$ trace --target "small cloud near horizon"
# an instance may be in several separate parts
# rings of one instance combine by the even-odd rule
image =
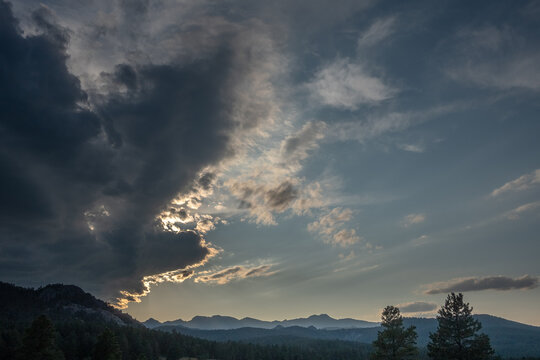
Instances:
[[[437,309],[438,305],[435,303],[419,301],[415,301],[417,302],[410,302],[397,305],[395,306],[399,308],[401,313],[426,313],[431,312]]]

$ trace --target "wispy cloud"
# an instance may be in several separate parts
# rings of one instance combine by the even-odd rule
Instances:
[[[454,63],[446,69],[447,74],[455,80],[469,82],[484,87],[503,89],[521,88],[536,91],[540,90],[540,53],[535,45],[536,39],[525,34],[521,34],[511,27],[484,26],[480,28],[461,29],[456,36],[456,54],[454,54]]]
[[[343,225],[347,221],[351,220],[352,216],[352,212],[350,209],[337,207],[333,209],[318,220],[308,225],[308,230],[312,232],[318,232],[326,235],[330,235],[331,233],[335,232],[336,227]]]
[[[321,121],[314,121],[307,123],[297,132],[286,137],[281,144],[281,152],[283,157],[283,161],[290,162],[297,162],[307,158],[309,154],[308,152],[317,148],[320,140],[324,138],[324,133],[327,127],[325,123]]]
[[[389,36],[395,31],[396,17],[388,17],[376,20],[366,31],[362,33],[358,40],[357,46],[359,51],[361,51],[368,47],[378,44]]]
[[[491,196],[495,197],[507,192],[512,192],[525,190],[530,188],[535,185],[540,184],[540,169],[537,169],[532,172],[521,176],[513,180],[506,183],[500,187],[496,189],[491,192]]]
[[[412,240],[411,243],[412,246],[421,246],[426,244],[430,242],[430,237],[424,234]]]
[[[365,32],[360,34],[357,44],[357,58],[346,58],[338,57],[333,61],[323,66],[315,74],[313,80],[306,85],[313,98],[321,104],[327,106],[354,111],[364,105],[376,105],[395,96],[398,92],[397,88],[388,84],[381,74],[372,70],[367,60],[370,49],[385,39],[394,32],[395,17],[387,17],[374,21]]]
[[[354,251],[355,250],[351,250],[348,254],[339,254],[340,261],[347,262],[354,259],[356,256],[356,255]]]
[[[519,218],[519,217],[522,213],[531,211],[540,207],[540,201],[536,201],[519,206],[505,214],[508,219],[515,220]]]
[[[421,153],[425,151],[424,147],[420,145],[416,144],[403,144],[398,146],[401,149],[405,151],[417,153]]]
[[[452,292],[462,292],[488,290],[499,290],[503,291],[519,289],[524,290],[532,289],[537,287],[539,282],[538,277],[526,275],[515,278],[500,276],[477,277],[457,278],[445,282],[441,282],[425,285],[426,289],[425,294],[436,294]]]
[[[363,238],[357,234],[355,229],[346,228],[344,225],[352,219],[352,212],[350,209],[346,208],[337,207],[321,216],[317,221],[308,224],[308,230],[312,233],[317,234],[322,237],[323,242],[343,247],[347,247],[361,242]],[[371,247],[371,244],[368,243],[365,245]]]
[[[226,284],[232,281],[255,277],[268,276],[274,274],[276,271],[270,271],[274,265],[245,266],[239,265],[226,268],[216,271],[207,271],[201,272],[192,280],[196,283],[217,284],[221,285]]]
[[[374,105],[390,98],[396,93],[397,90],[386,84],[379,78],[373,75],[368,72],[365,65],[346,59],[339,58],[326,66],[316,73],[314,79],[308,84],[308,88],[316,100],[325,105],[343,109],[354,110],[358,109],[362,105]]]
[[[412,225],[419,224],[424,222],[426,218],[426,215],[421,213],[412,213],[405,216],[402,221],[403,225],[403,226],[407,227]]]
[[[360,242],[362,238],[356,234],[356,230],[352,229],[343,229],[335,233],[332,237],[332,243],[338,245],[342,247],[346,247],[357,243]]]
[[[362,142],[390,133],[397,133],[408,129],[434,119],[442,115],[460,110],[467,105],[464,104],[450,104],[446,105],[438,106],[419,111],[391,112],[370,115],[364,119],[359,119],[337,122],[328,127],[328,134],[325,138],[326,141],[345,141],[354,140]]]

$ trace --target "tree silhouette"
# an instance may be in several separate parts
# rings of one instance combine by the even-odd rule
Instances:
[[[118,341],[114,333],[109,329],[105,329],[99,336],[96,344],[94,349],[93,360],[122,360],[122,355]]]
[[[481,323],[472,317],[472,312],[473,308],[469,306],[469,303],[464,303],[462,294],[450,293],[444,304],[438,312],[438,327],[435,333],[429,335],[431,340],[428,346],[428,354],[431,358],[439,360],[478,360],[491,359],[494,353],[487,335],[476,333],[482,328]]]
[[[371,355],[371,360],[398,360],[415,358],[418,352],[416,345],[416,340],[417,336],[414,325],[406,329],[403,327],[403,319],[398,308],[393,306],[387,306],[383,311],[381,324],[384,329],[378,332],[378,338],[372,343],[375,350]]]
[[[64,358],[63,354],[57,346],[55,341],[56,335],[54,327],[51,321],[44,315],[40,315],[35,319],[31,325],[26,331],[23,341],[22,346],[19,351],[19,358],[26,360],[63,360]]]

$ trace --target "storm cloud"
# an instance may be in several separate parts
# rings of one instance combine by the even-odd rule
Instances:
[[[249,46],[243,41],[240,46],[234,33],[220,34],[219,46],[209,47],[195,61],[178,61],[162,64],[120,63],[110,72],[102,72],[96,82],[102,89],[90,98],[78,79],[67,67],[69,31],[56,24],[52,15],[46,8],[39,8],[32,16],[40,32],[33,35],[23,35],[8,3],[0,1],[0,43],[3,50],[0,60],[0,176],[2,209],[0,215],[0,266],[4,279],[33,285],[49,281],[75,282],[103,296],[112,297],[120,289],[137,295],[145,290],[144,277],[204,263],[218,251],[205,241],[197,228],[173,232],[163,228],[156,218],[179,193],[191,191],[195,185],[208,189],[216,176],[203,170],[233,155],[231,139],[236,130],[254,127],[259,119],[255,116],[246,117],[238,109],[242,100],[235,86],[254,73],[250,58],[243,55]],[[294,194],[286,188],[269,195],[269,201],[279,206]],[[240,107],[252,113],[265,110],[244,101]],[[146,2],[125,11],[144,13]]]

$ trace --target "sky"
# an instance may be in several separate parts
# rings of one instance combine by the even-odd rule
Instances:
[[[36,287],[50,283],[76,284],[141,320],[153,317],[161,321],[215,314],[276,320],[320,314],[377,321],[384,305],[398,305],[405,316],[433,316],[449,292],[463,292],[475,311],[540,326],[540,260],[540,3],[536,1],[442,1],[300,0],[292,1],[190,0],[19,0],[12,3],[0,0],[0,281]]]

